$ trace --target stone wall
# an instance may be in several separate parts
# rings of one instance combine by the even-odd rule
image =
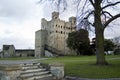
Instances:
[[[42,56],[44,56],[45,49],[44,51],[46,40],[47,34],[46,30],[40,30],[36,32],[35,43],[35,56],[36,58],[40,58]]]
[[[16,52],[16,57],[34,57],[35,52],[34,49],[16,49],[15,54]]]
[[[20,75],[21,71],[21,66],[17,65],[8,65],[10,66],[6,65],[1,65],[0,68],[0,80],[16,80],[16,78]]]

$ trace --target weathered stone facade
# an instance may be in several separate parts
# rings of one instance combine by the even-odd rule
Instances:
[[[14,57],[15,55],[15,49],[14,45],[3,45],[3,57]]]
[[[35,41],[35,55],[36,57],[40,57],[44,55],[45,51],[46,50],[47,50],[54,53],[62,55],[72,55],[74,52],[67,47],[66,40],[68,36],[69,33],[75,31],[76,31],[76,17],[70,17],[68,22],[59,19],[59,13],[57,12],[53,12],[52,15],[52,19],[49,21],[47,21],[44,17],[41,21],[41,30],[37,31],[36,30]]]
[[[34,57],[34,52],[35,54],[34,49],[17,49],[15,50],[16,56],[17,57]]]

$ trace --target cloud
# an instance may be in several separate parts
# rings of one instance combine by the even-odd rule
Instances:
[[[120,18],[119,18],[115,20],[109,24],[109,25],[105,30],[104,34],[106,38],[112,38],[120,36],[120,30],[119,32],[120,28],[119,26],[120,26],[119,20],[120,22]]]
[[[1,49],[3,44],[14,44],[16,48],[34,48],[34,46],[35,40],[34,42],[35,36],[35,31],[39,30],[40,28],[40,20],[42,17],[42,7],[41,9],[40,5],[36,4],[38,0],[0,0],[0,49]]]
[[[29,47],[34,48],[35,31],[39,30],[40,28],[40,19],[32,19],[34,20],[30,20],[23,22],[20,24],[19,23],[13,24],[9,25],[11,24],[0,23],[0,27],[1,25],[0,30],[0,39],[1,37],[0,42],[1,47],[2,45],[3,44],[12,44],[16,45],[17,48],[26,48],[24,47],[28,48]],[[20,43],[22,44],[19,44]]]
[[[10,22],[8,21],[12,22],[13,20],[21,22],[21,21],[28,20],[34,17],[38,17],[39,14],[39,16],[42,15],[41,11],[42,13],[40,5],[39,5],[36,3],[40,0],[0,0],[0,20],[3,19],[4,19],[5,23],[6,21]]]
[[[32,7],[33,7],[33,3],[32,5],[31,1],[25,0],[0,0],[0,15],[3,17],[13,17],[11,18],[15,17],[13,18],[19,18],[27,16],[27,12],[28,14],[30,12]]]

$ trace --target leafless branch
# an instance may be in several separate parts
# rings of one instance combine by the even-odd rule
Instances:
[[[109,23],[116,19],[120,17],[120,14],[118,14],[114,16],[107,21],[104,25],[106,28],[109,24]]]
[[[113,3],[111,1],[107,0],[103,0],[102,3],[105,3],[106,2],[110,4],[111,3]]]
[[[107,0],[106,0],[108,4],[109,3],[113,3],[111,1]]]
[[[94,2],[91,0],[89,0],[92,5],[94,6]]]
[[[106,21],[106,19],[107,17],[105,13],[101,14],[104,15],[105,18],[103,22],[104,24]]]
[[[65,9],[66,11],[67,5],[67,1],[65,0],[50,0],[53,2],[51,3],[55,5],[55,8],[56,6],[58,11],[62,10],[62,13]],[[63,9],[61,9],[61,3],[63,6],[62,5]]]
[[[78,15],[80,3],[81,0],[76,0],[79,1],[74,3],[76,4],[77,2],[77,7],[76,5],[77,9],[77,17]]]
[[[93,28],[94,26],[94,24],[90,22],[89,21],[89,26],[90,24]]]
[[[106,11],[103,11],[102,14],[107,14],[111,17],[113,17],[113,15]]]
[[[94,13],[94,11],[92,11],[84,18],[89,18],[91,14],[92,16]]]
[[[120,4],[120,1],[113,3],[107,5],[103,7],[102,6],[102,10],[108,7],[118,5],[116,4]]]
[[[84,12],[84,10],[88,0],[85,0],[85,2],[81,11]]]
[[[90,17],[89,17],[91,14],[89,15],[89,13],[91,13],[91,10],[88,10],[84,12],[82,14],[80,14],[77,17],[78,22],[81,22],[83,20]],[[89,15],[89,16],[88,16]],[[88,16],[88,17],[87,16]]]

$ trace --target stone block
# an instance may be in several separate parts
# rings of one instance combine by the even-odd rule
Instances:
[[[50,71],[55,77],[55,78],[59,80],[59,79],[63,79],[64,77],[64,65],[60,63],[53,63],[51,64],[50,65]]]
[[[10,66],[6,65],[1,65],[0,68],[0,80],[16,80],[16,78],[20,75],[21,71],[21,67],[18,65],[8,65]]]

